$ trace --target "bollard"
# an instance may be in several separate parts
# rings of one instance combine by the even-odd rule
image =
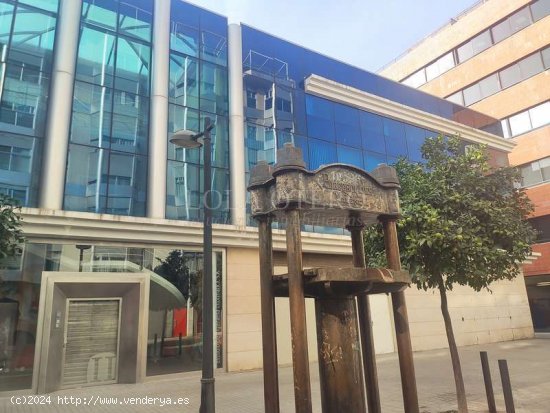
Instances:
[[[486,351],[482,351],[480,354],[481,362],[486,393],[489,413],[497,413],[492,382],[491,374],[488,360],[488,356]]]
[[[506,360],[498,360],[499,367],[501,378],[504,396],[505,401],[506,413],[515,413],[514,401],[513,400],[512,390],[508,368]]]
[[[182,333],[179,333],[179,340],[178,355],[181,356],[182,354]]]

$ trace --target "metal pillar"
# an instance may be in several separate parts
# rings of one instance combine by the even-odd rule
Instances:
[[[263,362],[264,393],[265,413],[279,413],[278,365],[277,358],[276,330],[275,317],[275,306],[272,277],[273,275],[273,264],[272,241],[271,218],[264,217],[259,220],[259,237],[260,271],[261,304],[262,324]]]
[[[358,295],[357,300],[358,316],[360,328],[362,353],[367,399],[368,413],[381,413],[381,406],[377,374],[376,360],[374,342],[372,330],[372,323],[369,299],[367,295]],[[347,227],[351,234],[353,257],[353,263],[355,267],[366,268],[366,259],[364,250],[363,235],[362,233],[363,227]]]
[[[302,255],[301,240],[300,211],[295,209],[286,211],[287,226],[286,233],[287,251],[290,316],[292,340],[292,348],[295,402],[296,413],[311,413],[312,411],[309,364],[307,340],[306,315],[302,271]]]
[[[167,161],[168,113],[169,63],[170,27],[170,1],[154,1],[154,10],[151,83],[151,98],[149,132],[149,140],[147,194],[147,218],[165,218]]]
[[[419,408],[414,366],[407,311],[404,292],[399,292],[391,293],[395,328],[398,351],[404,403],[405,413],[419,413]],[[382,218],[386,255],[389,268],[395,270],[401,270],[400,256],[395,218]]]
[[[246,194],[245,171],[244,116],[244,103],[243,99],[244,89],[243,85],[242,54],[242,45],[241,26],[238,24],[229,24],[228,29],[228,56],[229,94],[231,97],[229,101],[229,120],[230,134],[229,138],[230,156],[230,182],[231,192],[230,197],[231,221],[233,225],[242,226],[246,226]]]
[[[47,114],[43,160],[43,164],[40,182],[39,208],[62,210],[65,184],[65,178],[72,109],[74,81],[77,57],[82,0],[60,0],[59,15],[57,22],[57,29],[50,90],[48,105],[50,109]]]

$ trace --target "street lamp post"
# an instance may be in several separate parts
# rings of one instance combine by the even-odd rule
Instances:
[[[203,146],[204,158],[204,221],[203,244],[203,266],[204,270],[202,296],[203,312],[203,323],[202,346],[203,350],[201,388],[201,400],[200,413],[215,413],[214,370],[214,361],[213,332],[214,328],[213,299],[212,254],[211,182],[211,131],[214,126],[208,116],[204,120],[204,132],[197,133],[186,130],[177,131],[169,140],[177,146],[190,149]],[[202,137],[202,142],[197,141]]]

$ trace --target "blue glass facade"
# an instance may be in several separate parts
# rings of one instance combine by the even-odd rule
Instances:
[[[0,0],[0,192],[17,199],[24,206],[37,206],[38,180],[40,172],[46,114],[47,109],[57,17],[58,0],[41,1],[33,0]]]
[[[70,141],[68,153],[64,205],[64,209],[70,210],[140,216],[145,216],[147,168],[152,20],[153,0],[111,1],[83,0],[72,114]]]
[[[169,110],[168,129],[169,135],[178,130],[185,129],[196,131],[202,130],[205,117],[210,117],[215,126],[212,132],[212,165],[213,213],[215,222],[226,223],[229,219],[229,149],[227,43],[227,23],[226,19],[185,3],[173,1],[171,9],[171,19],[169,79]],[[203,196],[202,149],[182,149],[168,142],[166,218],[195,221],[202,219],[201,207]]]

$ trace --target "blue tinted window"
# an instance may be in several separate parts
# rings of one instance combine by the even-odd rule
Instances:
[[[333,142],[335,141],[333,109],[331,102],[310,95],[306,95],[306,104],[307,122],[308,136],[317,138]]]
[[[421,148],[424,142],[426,135],[426,130],[410,125],[406,125],[406,137],[408,149],[408,155],[410,160],[415,161],[421,161],[422,159]]]
[[[226,37],[205,31],[201,31],[201,59],[215,63],[223,66],[227,66],[227,44]]]
[[[178,22],[172,22],[171,25],[172,26],[170,40],[170,48],[178,52],[194,57],[198,57],[199,41],[199,33],[198,29],[195,29]]]
[[[26,4],[52,12],[57,12],[59,0],[19,0],[19,3],[23,3]]]
[[[143,156],[119,153],[111,151],[109,159],[109,172],[107,177],[104,177],[107,181],[108,186],[105,212],[113,214],[137,216],[144,216],[145,212],[147,173],[147,158]]]
[[[115,37],[110,34],[84,27],[81,34],[76,71],[76,79],[111,87],[113,86],[114,59],[114,45]]]
[[[386,157],[387,156],[376,153],[369,152],[365,151],[363,154],[364,160],[365,170],[370,171],[371,171],[376,168],[379,164],[386,163],[387,161]]]
[[[84,211],[100,213],[105,211],[108,181],[108,172],[109,150],[72,144],[69,146],[64,197],[64,210]]]
[[[310,169],[318,169],[321,165],[325,165],[338,162],[337,161],[336,145],[326,142],[314,139],[309,139],[309,151]]]
[[[360,122],[363,146],[363,148],[373,152],[384,153],[386,152],[385,142],[384,138],[383,117],[368,112],[360,111]]]
[[[16,199],[23,205],[30,206],[36,206],[37,202],[37,189],[39,182],[39,164],[41,149],[41,139],[25,137],[11,134],[0,134],[0,193]]]
[[[356,166],[360,168],[364,168],[363,162],[363,158],[362,151],[360,150],[338,145],[337,150],[337,159],[338,163],[342,163]]]
[[[169,96],[170,101],[181,105],[199,109],[199,74],[198,67],[199,65],[197,60],[187,56],[183,57],[171,52],[170,57]]]
[[[118,5],[116,1],[110,0],[84,0],[82,8],[82,20],[88,23],[107,28],[112,30],[116,30],[117,20],[117,13]]]
[[[224,115],[228,114],[228,81],[226,69],[210,63],[204,62],[200,62],[201,73],[200,74],[200,106],[201,110]]]
[[[340,104],[334,104],[335,131],[337,143],[357,148],[361,148],[361,137],[359,117],[359,110]]]
[[[151,41],[152,23],[152,0],[145,0],[137,1],[133,0],[130,4],[130,2],[121,1],[119,8],[119,32],[123,34],[135,37],[149,42]]]
[[[386,144],[387,154],[394,157],[407,156],[407,149],[405,135],[405,125],[401,122],[394,120],[395,119],[383,118],[384,130],[384,134],[386,138]]]
[[[117,46],[116,67],[116,74],[117,78],[115,88],[138,94],[145,95],[149,95],[149,86],[150,54],[150,47],[141,43],[135,42],[125,38],[119,37]]]
[[[106,148],[109,146],[109,139],[111,126],[112,96],[112,90],[105,87],[77,81],[74,87],[73,110],[71,126],[70,142]]]

